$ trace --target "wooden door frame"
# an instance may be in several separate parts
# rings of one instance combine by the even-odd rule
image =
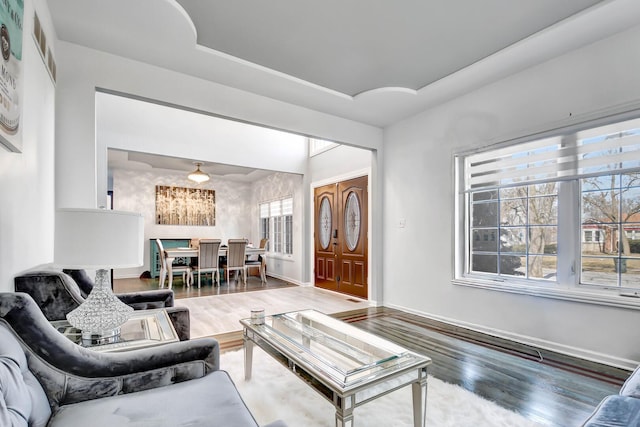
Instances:
[[[310,278],[310,285],[314,287],[315,279],[314,269],[315,243],[314,233],[316,227],[313,207],[315,198],[314,193],[315,189],[322,186],[361,177],[366,175],[368,179],[368,188],[371,189],[372,183],[372,172],[371,168],[366,168],[355,170],[348,173],[317,181],[311,182],[309,188],[309,196],[310,204],[309,215],[310,233],[308,241],[308,250],[309,256],[307,261],[309,266]],[[370,301],[373,295],[378,295],[373,293],[372,266],[372,246],[373,226],[372,215],[373,197],[369,190],[367,207],[368,212],[367,221],[367,232],[369,237],[367,240],[367,248],[369,256],[367,270],[368,277],[367,284],[367,292]]]

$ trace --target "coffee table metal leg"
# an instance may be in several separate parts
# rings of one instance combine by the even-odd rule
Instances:
[[[412,383],[413,409],[414,427],[424,427],[426,424],[426,414],[427,392],[427,375],[426,368],[422,368],[420,374],[420,380],[416,382]]]
[[[354,427],[354,418],[353,414],[354,404],[354,397],[352,396],[345,398],[341,398],[334,395],[334,405],[336,408],[336,427]]]
[[[244,343],[244,360],[245,380],[250,380],[252,375],[252,363],[253,349],[254,345],[253,342],[245,338]]]

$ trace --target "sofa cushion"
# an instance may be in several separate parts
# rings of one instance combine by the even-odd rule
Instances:
[[[640,399],[617,395],[611,395],[602,400],[592,414],[583,425],[583,427],[617,427],[640,426]]]
[[[619,393],[620,395],[638,398],[640,398],[640,365],[633,372],[623,385]]]
[[[47,398],[41,386],[29,370],[23,350],[16,338],[3,321],[0,324],[0,426],[15,427],[22,426],[45,427],[48,421],[51,413]]]
[[[258,425],[241,398],[228,374],[224,371],[214,371],[201,378],[149,390],[87,401],[62,406],[55,412],[49,427],[71,427],[75,426],[108,427],[144,426],[171,427],[185,426],[194,427],[204,426],[239,427],[248,426],[257,427]]]

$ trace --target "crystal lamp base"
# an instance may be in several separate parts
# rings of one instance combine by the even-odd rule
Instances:
[[[121,302],[113,293],[111,289],[109,277],[109,271],[105,269],[101,269],[96,272],[95,286],[85,301],[79,307],[67,314],[67,319],[71,325],[83,332],[83,339],[85,334],[102,336],[107,337],[114,335],[114,330],[117,330],[116,337],[119,333],[119,327],[127,321],[133,308]]]

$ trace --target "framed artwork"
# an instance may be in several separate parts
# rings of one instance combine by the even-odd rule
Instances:
[[[2,58],[0,77],[0,143],[11,151],[18,152],[22,151],[21,130],[22,94],[22,74],[23,30],[24,0],[1,0],[0,5],[0,51]]]
[[[165,225],[211,226],[215,226],[215,191],[210,189],[188,188],[184,187],[162,186],[158,185],[156,188],[156,224]]]

